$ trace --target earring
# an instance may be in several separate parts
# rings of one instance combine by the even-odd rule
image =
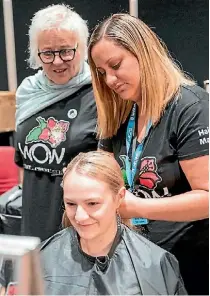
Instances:
[[[117,218],[117,225],[120,226],[121,224],[121,217],[118,209],[116,210]]]

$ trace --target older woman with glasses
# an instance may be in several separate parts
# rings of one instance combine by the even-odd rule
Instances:
[[[95,136],[96,116],[96,108],[92,90],[90,70],[86,62],[87,52],[88,28],[86,22],[67,5],[52,5],[35,13],[29,31],[29,64],[32,69],[42,68],[34,75],[26,78],[18,88],[16,96],[17,105],[16,120],[16,150],[15,161],[24,173],[23,180],[22,235],[39,236],[43,240],[51,236],[60,229],[63,209],[61,181],[63,173],[63,167],[80,152],[85,152],[96,149],[97,143]]]

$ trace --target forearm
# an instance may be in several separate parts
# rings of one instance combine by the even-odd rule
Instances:
[[[19,184],[23,184],[24,173],[24,169],[22,168],[23,167],[19,168]]]
[[[209,203],[208,192],[201,190],[194,190],[189,192],[171,197],[168,197],[156,199],[151,199],[137,198],[131,193],[127,191],[125,201],[120,209],[121,214],[123,218],[141,217],[153,220],[175,221],[179,222],[184,221],[189,221],[200,220],[208,217],[209,213]]]

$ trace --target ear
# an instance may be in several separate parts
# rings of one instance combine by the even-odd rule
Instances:
[[[117,210],[119,208],[121,204],[125,197],[126,192],[126,188],[124,186],[119,189],[121,190],[119,190],[116,198],[117,202]]]

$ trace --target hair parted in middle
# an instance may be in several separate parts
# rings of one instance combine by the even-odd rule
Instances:
[[[173,60],[168,51],[165,45],[158,37],[144,22],[137,18],[125,13],[115,14],[98,24],[91,35],[88,48],[88,59],[91,70],[93,87],[98,113],[98,129],[97,134],[99,138],[106,138],[113,137],[117,132],[121,124],[125,122],[131,110],[134,103],[130,101],[123,100],[112,90],[107,86],[103,78],[98,72],[91,55],[92,49],[98,42],[104,38],[111,41],[127,50],[135,56],[139,62],[140,76],[141,111],[146,117],[146,121],[151,120],[155,125],[159,120],[168,102],[179,95],[181,85],[192,85],[196,83],[185,74]]]
[[[79,45],[84,53],[83,57],[85,61],[87,58],[87,45],[89,34],[87,23],[85,20],[68,5],[62,4],[57,5],[50,5],[45,8],[40,10],[36,12],[31,20],[31,24],[29,27],[29,43],[28,48],[29,56],[28,60],[29,66],[33,69],[38,69],[40,66],[40,61],[37,55],[38,51],[38,37],[39,33],[43,31],[52,29],[65,30],[71,32],[77,32],[79,40]]]
[[[124,181],[120,167],[117,162],[111,154],[107,152],[100,150],[95,151],[91,151],[86,153],[79,153],[68,165],[65,171],[63,178],[63,182],[65,182],[65,179],[68,174],[73,171],[81,175],[88,176],[101,181],[105,182],[109,187],[113,194],[115,195],[119,192],[120,188],[124,186]]]

